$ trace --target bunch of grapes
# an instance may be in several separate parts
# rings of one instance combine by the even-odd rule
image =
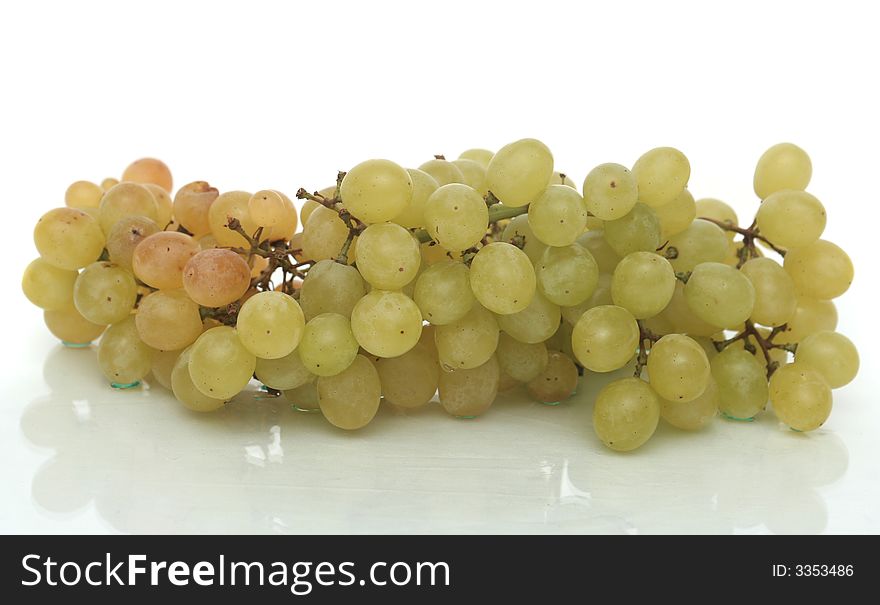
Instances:
[[[687,188],[691,165],[680,151],[667,147],[649,150],[630,168],[611,162],[591,169],[580,192],[570,178],[556,171],[551,151],[537,139],[522,139],[498,150],[470,149],[451,162],[440,155],[412,170],[387,160],[368,160],[339,175],[334,185],[313,193],[300,189],[295,196],[304,201],[299,214],[290,198],[277,190],[221,192],[202,181],[186,184],[172,197],[172,174],[161,161],[146,158],[129,165],[120,181],[76,182],[66,190],[66,206],[49,211],[37,223],[33,237],[40,256],[25,269],[23,292],[43,310],[47,328],[69,346],[86,346],[100,338],[96,354],[101,370],[115,388],[135,387],[149,373],[186,407],[203,412],[221,409],[255,378],[271,396],[285,397],[300,411],[319,411],[336,427],[357,430],[370,422],[381,404],[413,409],[436,400],[451,415],[468,419],[487,412],[499,392],[524,387],[534,400],[554,405],[571,397],[581,379],[631,366],[631,375],[613,380],[599,392],[593,408],[594,430],[606,447],[622,451],[638,448],[652,436],[661,418],[680,429],[700,429],[718,414],[745,421],[763,412],[769,402],[779,420],[799,432],[817,429],[831,414],[832,390],[853,380],[860,364],[855,346],[836,328],[835,298],[846,292],[854,276],[851,260],[839,246],[821,239],[827,216],[821,201],[805,191],[813,172],[808,154],[791,143],[772,146],[758,161],[753,187],[761,202],[754,221],[742,227],[733,208],[718,199],[695,199]]]

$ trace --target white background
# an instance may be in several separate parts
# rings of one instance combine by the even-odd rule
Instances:
[[[7,532],[407,532],[879,532],[880,488],[875,340],[878,136],[877,19],[870,2],[458,2],[154,2],[4,2],[0,15],[0,167],[3,178],[3,361],[0,365],[0,530]],[[589,376],[573,401],[554,409],[507,397],[477,422],[452,421],[435,409],[400,417],[385,411],[361,434],[341,434],[313,416],[297,415],[251,399],[211,419],[186,413],[161,390],[114,393],[102,381],[91,352],[62,350],[44,330],[40,313],[20,295],[20,272],[35,254],[30,231],[40,214],[63,203],[63,191],[72,180],[118,176],[129,161],[150,154],[171,165],[177,185],[203,178],[222,189],[317,189],[332,183],[336,172],[369,157],[386,157],[414,167],[439,152],[453,157],[468,146],[493,148],[525,136],[541,138],[554,152],[558,168],[580,180],[595,163],[631,163],[650,146],[674,145],[689,154],[694,195],[725,198],[745,217],[756,205],[750,182],[756,158],[771,144],[788,139],[809,150],[815,167],[811,189],[829,209],[826,237],[843,245],[856,261],[856,282],[839,304],[840,330],[855,340],[862,354],[862,374],[851,386],[835,392],[835,411],[823,430],[804,436],[781,429],[770,416],[746,425],[720,421],[696,436],[664,427],[644,449],[625,457],[600,449],[589,425],[590,403],[605,378]]]

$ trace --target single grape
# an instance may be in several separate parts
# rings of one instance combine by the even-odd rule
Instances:
[[[641,156],[633,166],[632,172],[637,182],[639,201],[653,207],[658,207],[671,202],[677,198],[687,185],[690,175],[690,165],[684,154],[678,150],[670,147],[658,147],[650,150]]]
[[[158,223],[158,208],[153,194],[145,186],[132,182],[122,182],[112,188],[104,194],[99,207],[99,220],[101,228],[104,234],[108,234],[118,220],[131,216],[143,216]]]
[[[255,370],[256,360],[255,356],[243,346],[235,329],[227,326],[220,326],[208,330],[201,334],[192,346],[189,370],[193,383],[198,390],[209,397],[226,400],[230,399],[243,390],[250,380]]]
[[[533,399],[544,403],[555,404],[569,398],[577,388],[579,375],[576,366],[570,357],[560,351],[551,351],[548,355],[548,360],[543,370],[536,376],[528,382],[527,387],[528,392]]]
[[[234,302],[242,297],[251,285],[250,269],[242,257],[228,249],[217,248],[200,251],[189,259],[184,268],[182,282],[185,290],[192,300],[200,305],[208,307],[220,307]]]
[[[833,302],[826,300],[817,300],[809,298],[799,297],[794,315],[788,320],[786,330],[780,334],[776,342],[787,343],[797,343],[810,335],[823,330],[835,331],[838,321],[838,314]]]
[[[299,295],[299,303],[307,321],[323,313],[337,313],[349,318],[355,305],[365,294],[365,282],[356,268],[327,259],[318,262],[310,268],[302,284]]]
[[[713,198],[703,198],[695,201],[696,209],[696,217],[715,220],[732,227],[738,226],[738,218],[736,213],[730,205],[720,200]],[[733,240],[737,234],[733,231],[723,231],[729,240]]]
[[[619,219],[627,215],[637,203],[639,194],[635,176],[623,165],[611,163],[598,165],[589,172],[583,184],[583,195],[587,210],[592,214],[604,221]]]
[[[331,424],[339,428],[350,430],[362,428],[372,420],[378,410],[381,396],[381,387],[379,375],[372,362],[362,355],[357,355],[352,363],[343,371],[333,376],[320,376],[317,381],[318,403],[323,414]]]
[[[502,233],[502,241],[509,242],[516,236],[520,236],[525,242],[523,250],[529,258],[533,264],[537,264],[540,260],[547,246],[540,241],[535,235],[530,225],[528,214],[523,214],[515,217],[506,225]]]
[[[175,363],[171,376],[172,391],[176,399],[189,409],[198,412],[206,412],[215,411],[223,407],[225,403],[224,399],[219,399],[205,395],[196,387],[190,374],[190,364],[193,347],[189,347],[182,352]]]
[[[440,372],[438,385],[439,401],[446,412],[453,416],[464,418],[471,418],[485,413],[492,404],[496,398],[500,381],[500,368],[496,357],[492,355],[482,364],[470,369],[458,369]]]
[[[618,219],[606,221],[604,225],[604,236],[609,245],[619,257],[638,251],[655,251],[661,244],[660,238],[661,226],[656,214],[650,207],[638,202],[628,214]]]
[[[561,320],[561,312],[559,306],[549,301],[541,293],[536,292],[529,305],[523,310],[513,314],[497,315],[497,322],[501,329],[516,339],[526,343],[535,343],[544,341],[554,334],[558,328]]]
[[[748,278],[739,271],[721,263],[705,262],[695,267],[685,287],[685,295],[688,305],[696,316],[706,322],[721,328],[733,328],[741,324],[751,316],[755,302],[755,290]]]
[[[751,317],[752,321],[767,326],[779,326],[786,323],[794,316],[797,306],[797,299],[793,280],[776,261],[768,258],[753,258],[743,264],[740,270],[751,282],[755,290],[755,302]]]
[[[535,267],[538,290],[549,300],[555,304],[562,306],[578,305],[588,299],[596,289],[599,277],[599,268],[592,254],[578,243],[563,247],[548,247]]]
[[[444,159],[432,159],[419,166],[420,170],[430,175],[441,186],[456,183],[467,184],[463,173],[457,165]]]
[[[600,273],[611,274],[619,262],[621,258],[608,243],[604,235],[604,231],[587,231],[578,238],[577,243],[585,248],[593,257],[597,264]]]
[[[69,186],[65,193],[65,202],[66,206],[79,209],[94,208],[98,208],[105,191],[98,185],[88,181],[76,181]]]
[[[411,201],[402,211],[393,218],[393,222],[409,229],[421,228],[425,226],[424,210],[429,198],[439,187],[438,182],[430,175],[422,170],[414,169],[406,169],[413,183],[413,192]]]
[[[416,280],[413,298],[419,309],[423,318],[435,325],[445,325],[458,320],[468,313],[476,300],[471,289],[468,266],[459,261],[445,260],[429,266]]]
[[[435,330],[435,340],[441,365],[448,369],[471,369],[486,363],[496,350],[499,338],[499,328],[495,316],[480,304],[474,304],[469,312],[458,320],[445,325],[438,325]]]
[[[269,359],[276,359],[288,355],[299,345],[305,325],[304,315],[297,301],[292,297],[282,292],[264,291],[253,295],[242,305],[237,318],[237,332],[243,346],[257,357]]]
[[[692,194],[685,188],[673,201],[655,209],[661,228],[661,240],[666,241],[672,236],[682,232],[690,226],[696,217],[696,205]]]
[[[504,146],[494,155],[487,168],[486,183],[487,189],[507,206],[514,207],[521,207],[538,198],[546,188],[553,170],[553,156],[548,147],[536,139],[522,139]]]
[[[349,230],[336,211],[320,206],[312,212],[304,226],[302,245],[303,255],[312,260],[337,259],[349,234]],[[355,262],[356,258],[357,237],[348,251],[348,258],[349,264]]]
[[[101,181],[100,185],[103,191],[105,192],[115,186],[119,184],[119,180],[115,178],[111,177],[107,177]]]
[[[112,324],[121,321],[130,315],[137,299],[138,287],[131,273],[115,264],[103,260],[87,266],[77,277],[74,288],[74,303],[77,309],[87,320],[100,325]]]
[[[78,273],[74,270],[61,269],[47,262],[41,258],[37,258],[28,265],[22,278],[22,290],[30,302],[39,307],[46,310],[57,310],[70,307],[73,303],[74,285],[77,279]]]
[[[780,143],[769,148],[758,161],[754,176],[754,189],[759,198],[764,199],[777,191],[786,190],[804,190],[810,181],[812,173],[812,167],[810,159],[804,150],[791,143]]]
[[[98,363],[103,373],[113,386],[128,386],[139,381],[149,373],[151,366],[153,350],[140,339],[133,315],[110,326],[102,336],[98,349]]]
[[[609,372],[620,368],[627,364],[634,356],[639,343],[640,333],[636,320],[629,311],[617,306],[607,305],[595,307],[586,311],[577,322],[572,333],[572,348],[580,364],[591,371],[600,372]]]
[[[612,276],[601,272],[598,277],[597,284],[595,289],[589,298],[577,305],[560,307],[562,318],[573,327],[587,310],[599,306],[613,304],[611,293]]]
[[[670,255],[674,249],[674,256],[670,261],[674,269],[681,272],[692,271],[698,264],[706,262],[721,263],[725,258],[728,251],[729,241],[722,229],[711,222],[697,219],[681,232],[670,237],[666,247],[666,254]]]
[[[640,379],[631,377],[615,380],[604,387],[597,396],[593,411],[593,427],[598,437],[606,447],[618,451],[630,451],[638,448],[650,439],[659,423],[660,413],[660,400],[649,385]]]
[[[405,169],[391,161],[379,159],[374,159],[360,163],[346,173],[340,188],[340,194],[343,205],[355,216],[363,222],[370,223],[389,221],[399,214],[409,205],[413,195],[413,182]]]
[[[403,354],[409,350],[418,342],[422,328],[422,317],[418,308],[411,298],[399,291],[377,290],[368,293],[354,307],[351,317],[351,328],[357,341],[365,350],[379,357],[395,357]]]
[[[287,215],[291,208],[287,206],[286,201],[278,191],[270,190],[261,190],[252,195],[248,202],[248,209],[250,217],[257,225],[265,228],[270,229],[287,221]]]
[[[211,232],[211,224],[209,218],[209,209],[219,195],[219,191],[204,181],[197,181],[188,184],[179,189],[174,198],[173,209],[175,220],[195,237],[200,237]]]
[[[375,366],[380,379],[383,396],[388,403],[405,408],[414,408],[427,404],[434,396],[438,387],[440,368],[436,359],[429,347],[419,343],[402,355],[394,358],[381,358],[376,361]]]
[[[492,151],[480,148],[474,148],[463,151],[459,156],[459,159],[467,159],[472,160],[480,164],[485,169],[487,169],[491,160],[494,155]]]
[[[839,246],[825,240],[818,240],[803,247],[789,250],[784,259],[784,268],[792,278],[797,288],[807,296],[815,299],[826,300],[837,298],[847,291],[854,277],[854,269],[851,259]]]
[[[685,284],[677,280],[671,300],[661,314],[672,324],[675,333],[682,333],[694,337],[711,337],[719,331],[719,327],[698,317],[689,306],[685,293]]]
[[[72,304],[68,307],[44,311],[44,322],[52,334],[66,344],[75,345],[84,345],[90,343],[99,337],[104,331],[106,326],[92,323],[83,317]]]
[[[720,398],[718,388],[711,376],[707,386],[702,394],[692,401],[684,402],[672,401],[660,399],[660,414],[663,419],[674,427],[685,430],[697,430],[704,427],[717,415]]]
[[[829,416],[832,408],[832,396],[831,389],[819,371],[802,363],[792,363],[781,368],[770,378],[769,395],[774,411],[779,420],[796,430],[804,432],[814,430],[822,426]]]
[[[652,252],[633,252],[622,259],[614,270],[611,286],[611,293],[614,304],[627,310],[637,319],[647,319],[660,313],[670,302],[675,288],[676,278],[672,267],[666,259]]]
[[[756,215],[756,222],[761,234],[776,245],[786,248],[801,247],[814,242],[822,235],[826,224],[826,210],[818,199],[804,191],[782,190],[769,195],[761,204]]]
[[[146,238],[161,231],[157,223],[145,217],[139,216],[131,216],[119,220],[111,229],[107,237],[106,246],[111,262],[132,271],[132,261],[135,248]]]
[[[524,343],[517,340],[505,333],[500,333],[497,349],[497,357],[502,372],[519,382],[528,382],[536,378],[546,369],[549,362],[549,357],[546,345],[542,342],[534,343]]]
[[[739,420],[751,419],[765,408],[768,397],[768,388],[765,368],[756,358],[756,356],[743,349],[739,349],[729,346],[713,358],[710,363],[712,375],[718,387],[719,397],[719,410],[728,417]]]
[[[527,255],[517,247],[505,242],[494,242],[482,247],[472,260],[470,271],[470,285],[476,299],[484,306],[495,313],[505,315],[519,312],[527,307],[536,293],[536,278],[533,266]]]
[[[128,181],[138,183],[150,183],[161,186],[165,191],[170,192],[173,184],[171,172],[167,165],[155,158],[142,158],[130,164],[124,171],[122,177],[122,181]]]
[[[248,204],[253,194],[243,191],[231,191],[220,194],[208,207],[208,221],[212,235],[216,238],[219,245],[225,247],[234,247],[249,249],[250,245],[242,235],[228,227],[230,219],[237,219],[245,233],[253,238],[259,226],[251,219]]]
[[[157,213],[157,224],[164,228],[168,226],[172,221],[173,217],[173,202],[169,192],[160,186],[150,183],[143,184],[152,194],[156,203]]]
[[[464,250],[478,244],[485,235],[488,223],[488,209],[482,197],[474,190],[466,185],[453,183],[439,187],[429,198],[425,206],[424,213],[426,230],[439,244],[448,250]]]
[[[60,269],[75,270],[83,267],[98,259],[104,248],[105,238],[97,221],[91,216],[81,210],[70,208],[56,208],[43,215],[36,224],[33,237],[36,247],[44,261]]]
[[[132,258],[132,267],[135,275],[142,281],[148,285],[159,289],[177,289],[183,287],[183,274],[189,260],[199,252],[198,242],[189,235],[177,232],[162,231],[149,236],[140,242],[134,250]]]
[[[375,223],[367,227],[359,236],[358,247],[358,269],[365,280],[375,288],[387,290],[396,290],[403,287],[414,279],[419,269],[421,258],[419,245],[411,233],[396,223]]]
[[[476,161],[467,159],[458,159],[451,162],[458,168],[462,175],[462,182],[476,190],[480,195],[485,196],[488,192],[486,186],[486,168]]]
[[[319,376],[330,376],[340,373],[351,364],[358,353],[358,343],[353,334],[350,321],[347,317],[334,313],[324,313],[313,318],[306,323],[298,348],[301,360],[308,371]]]
[[[810,366],[819,372],[828,383],[831,388],[838,388],[844,386],[852,381],[858,373],[859,365],[859,356],[856,347],[846,336],[832,331],[819,331],[804,338],[798,345],[795,357],[795,362],[802,365]]]
[[[648,356],[647,367],[651,386],[660,397],[667,400],[679,402],[693,401],[705,391],[711,376],[710,364],[706,354],[702,347],[690,337],[678,334],[670,334],[663,337],[653,344]]]
[[[257,358],[255,372],[256,378],[265,385],[272,388],[285,391],[295,389],[305,384],[313,382],[318,377],[309,371],[303,363],[298,350],[294,350],[286,356],[274,359]]]
[[[529,205],[528,213],[530,226],[538,239],[543,243],[550,246],[566,246],[575,242],[578,236],[585,231],[587,219],[587,210],[582,197],[575,189],[562,185],[550,185],[533,201]]]
[[[182,351],[178,350],[167,351],[157,350],[153,353],[151,364],[151,369],[150,373],[160,385],[170,391],[173,391],[172,376],[174,367]]]

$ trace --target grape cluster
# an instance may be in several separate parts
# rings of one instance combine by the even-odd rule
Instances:
[[[202,181],[186,184],[172,197],[171,171],[159,160],[142,159],[127,167],[120,181],[76,182],[65,193],[66,206],[49,211],[37,223],[33,236],[40,256],[24,270],[25,296],[42,309],[49,330],[69,346],[84,346],[100,338],[97,355],[101,370],[115,388],[135,386],[149,373],[187,408],[205,412],[222,408],[256,378],[272,396],[285,397],[299,410],[319,410],[334,426],[353,430],[368,425],[383,401],[399,408],[423,407],[436,398],[449,414],[467,419],[487,412],[499,392],[523,386],[534,400],[554,405],[572,396],[582,375],[617,371],[632,363],[634,374],[611,381],[597,396],[593,412],[595,433],[608,448],[621,451],[636,449],[652,436],[661,418],[681,429],[699,429],[717,415],[750,420],[771,404],[778,419],[797,431],[815,430],[830,416],[833,389],[849,383],[858,372],[858,352],[846,337],[833,331],[838,319],[832,300],[846,292],[853,278],[853,265],[843,249],[821,238],[827,220],[823,204],[807,191],[812,165],[805,151],[787,142],[770,148],[758,161],[753,188],[761,202],[754,221],[742,227],[733,208],[718,199],[695,199],[687,188],[691,164],[681,152],[668,146],[647,151],[631,168],[610,162],[588,172],[581,193],[569,177],[554,170],[552,152],[540,141],[523,138],[498,150],[469,149],[453,162],[439,156],[411,170],[387,160],[368,160],[339,175],[334,185],[313,193],[300,189],[295,196],[304,201],[299,214],[290,198],[277,190],[221,192]]]

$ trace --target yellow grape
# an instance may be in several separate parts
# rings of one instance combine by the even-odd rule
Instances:
[[[504,146],[495,153],[487,168],[486,183],[487,189],[507,206],[520,207],[538,198],[547,186],[553,170],[553,156],[548,147],[536,139],[522,139]]]
[[[454,183],[439,187],[429,198],[424,209],[425,226],[428,233],[442,246],[448,250],[458,251],[467,249],[479,243],[485,235],[488,223],[488,209],[482,197],[474,190],[466,185]]]
[[[112,188],[104,194],[99,207],[99,219],[101,228],[104,234],[108,234],[117,221],[130,216],[143,216],[158,223],[158,208],[155,198],[148,188],[133,182],[122,182]]]
[[[769,148],[758,161],[754,176],[754,190],[758,197],[763,199],[780,190],[804,190],[810,181],[812,173],[812,167],[810,159],[804,150],[791,143],[780,143]]]
[[[379,357],[395,357],[403,354],[409,350],[418,342],[422,328],[422,317],[418,308],[411,298],[399,291],[388,291],[375,289],[364,296],[353,308],[351,318],[351,328],[357,341],[365,350]]]
[[[378,410],[381,396],[381,385],[379,375],[374,366],[367,358],[357,354],[352,363],[344,371],[332,376],[320,376],[317,381],[318,400],[321,411],[330,423],[339,428],[350,430],[362,428],[372,420]]]
[[[669,303],[662,313],[665,318],[672,324],[674,332],[686,334],[693,337],[710,337],[717,333],[719,328],[697,316],[690,308],[685,295],[685,285],[676,279],[675,289]]]
[[[294,409],[301,412],[316,412],[320,411],[320,407],[318,398],[317,381],[315,380],[301,385],[295,388],[284,391],[285,398],[292,403]]]
[[[696,217],[696,207],[694,199],[688,189],[684,189],[673,201],[655,209],[661,228],[661,240],[666,241],[672,236],[682,232],[690,226]]]
[[[304,226],[302,245],[302,250],[305,257],[315,261],[337,258],[349,234],[349,229],[345,224],[336,211],[320,206],[312,212]],[[355,263],[357,238],[356,238],[348,252],[348,264]]]
[[[36,224],[33,236],[36,247],[44,261],[60,269],[75,270],[85,266],[98,259],[104,248],[105,238],[97,221],[91,216],[80,210],[72,208],[56,208],[43,215]]]
[[[107,177],[101,181],[100,185],[104,193],[116,185],[119,184],[119,180],[115,178],[111,177]]]
[[[148,285],[159,289],[178,289],[183,287],[183,274],[189,260],[199,252],[199,246],[197,241],[189,235],[177,232],[162,231],[149,236],[141,241],[134,250],[132,258],[132,267],[135,275],[142,281]]]
[[[526,308],[531,302],[536,290],[536,278],[533,266],[527,255],[514,245],[504,242],[493,242],[480,249],[473,259],[470,268],[470,285],[476,299],[484,306],[495,313],[505,315],[519,312]]]
[[[301,361],[308,371],[319,376],[330,376],[340,373],[351,364],[358,353],[358,343],[352,331],[351,324],[347,317],[334,313],[323,313],[313,318],[306,323],[298,348]]]
[[[528,382],[536,378],[546,369],[550,359],[546,345],[542,342],[534,343],[524,343],[517,340],[505,333],[500,333],[497,349],[497,356],[502,373],[509,376],[519,382]]]
[[[249,288],[251,280],[249,267],[242,257],[228,249],[216,248],[200,251],[190,258],[184,268],[182,282],[184,288],[191,299],[200,305],[208,307],[219,307],[227,305],[241,298]]]
[[[128,166],[124,171],[122,177],[122,181],[128,181],[138,183],[151,183],[162,187],[165,191],[170,192],[173,184],[171,172],[167,165],[155,158],[141,158]]]
[[[157,224],[165,228],[172,222],[173,214],[173,202],[169,193],[160,186],[151,183],[143,184],[152,193],[156,203],[157,213]]]
[[[118,220],[107,236],[106,247],[111,261],[127,269],[132,271],[132,261],[135,248],[146,238],[161,231],[157,223],[145,217],[139,216],[131,216]]]
[[[829,416],[832,408],[832,396],[831,389],[819,371],[807,365],[797,362],[782,367],[774,373],[770,380],[769,397],[775,413],[779,420],[796,430],[804,432],[814,430],[822,426]]]
[[[366,228],[358,238],[358,269],[365,280],[375,288],[389,290],[396,290],[402,288],[414,279],[418,272],[421,260],[419,244],[409,231],[394,223],[374,223]]]
[[[718,386],[719,396],[719,408],[722,413],[731,418],[739,420],[751,419],[765,408],[768,397],[768,387],[765,368],[755,355],[743,349],[729,346],[710,360],[712,376]]]
[[[622,218],[630,212],[638,200],[638,187],[635,176],[623,165],[611,163],[598,165],[588,173],[583,184],[583,196],[587,210],[596,217],[604,221]]]
[[[250,236],[254,236],[259,226],[251,219],[248,204],[252,194],[242,191],[231,191],[220,194],[210,205],[208,209],[208,221],[212,235],[216,238],[219,245],[225,247],[235,247],[249,249],[249,244],[243,236],[228,227],[229,220],[233,218],[239,221],[244,232]]]
[[[499,327],[494,315],[481,305],[475,303],[467,314],[455,321],[445,325],[437,326],[435,330],[435,340],[440,362],[446,369],[471,369],[486,363],[496,350],[499,338]]]
[[[543,370],[528,382],[527,389],[532,398],[543,403],[556,404],[569,398],[577,388],[579,375],[575,364],[570,357],[560,351],[551,351],[548,355],[548,360]]]
[[[687,228],[669,238],[666,249],[667,254],[675,249],[675,257],[669,260],[676,271],[684,272],[693,270],[698,264],[706,262],[718,263],[723,261],[727,255],[730,242],[721,228],[711,222],[697,219],[692,222]]]
[[[603,305],[612,305],[611,288],[612,276],[605,273],[599,273],[596,287],[591,296],[584,301],[576,305],[560,307],[561,314],[564,320],[573,327],[583,314],[589,309]]]
[[[173,390],[172,377],[174,367],[182,351],[178,350],[167,351],[157,350],[154,351],[151,363],[151,375],[161,386],[171,391]]]
[[[627,364],[634,356],[639,343],[640,333],[636,320],[629,311],[617,306],[606,305],[592,308],[585,312],[574,327],[571,341],[573,350],[580,364],[591,371],[600,372],[609,372],[620,368]]]
[[[596,262],[600,273],[611,274],[619,262],[621,258],[609,244],[604,235],[604,231],[588,231],[578,237],[577,243],[585,248],[593,257]]]
[[[44,321],[50,332],[64,343],[70,345],[84,345],[90,343],[101,335],[107,326],[94,324],[83,317],[72,304],[68,307],[44,311]]]
[[[484,169],[487,169],[491,160],[494,155],[492,151],[480,148],[474,148],[463,151],[459,156],[459,159],[467,159],[472,160],[483,166]]]
[[[684,154],[675,148],[667,147],[658,147],[650,150],[641,156],[634,165],[632,171],[637,183],[638,189],[639,201],[653,207],[658,207],[671,202],[677,198],[687,185],[690,175],[690,165]]]
[[[783,190],[771,194],[762,202],[756,214],[756,222],[761,234],[776,245],[785,248],[798,248],[814,242],[823,234],[826,223],[826,211],[819,200],[805,191]]]
[[[709,383],[703,393],[694,400],[687,402],[679,402],[660,399],[660,414],[663,419],[674,427],[685,430],[697,430],[706,426],[718,413],[719,395],[718,387],[714,380],[710,377]]]
[[[37,258],[28,265],[22,278],[22,290],[30,302],[39,307],[46,310],[56,310],[70,307],[73,303],[74,285],[77,279],[78,273],[74,270],[61,269],[47,262],[41,258]]]
[[[100,261],[87,266],[77,277],[74,288],[74,303],[78,311],[88,320],[95,324],[104,325],[119,322],[130,315],[137,299],[138,286],[130,272],[110,262]]]
[[[593,408],[593,427],[598,437],[606,447],[618,451],[630,451],[642,446],[653,435],[659,422],[660,414],[660,403],[658,397],[647,383],[637,378],[630,377],[616,380],[605,386],[598,394]]]
[[[305,324],[304,314],[296,300],[287,294],[274,291],[264,291],[253,295],[241,306],[236,323],[238,335],[245,348],[258,357],[268,359],[276,359],[286,356],[296,349],[302,337]]]
[[[227,326],[220,326],[208,330],[201,334],[192,346],[189,364],[189,373],[196,388],[203,394],[216,399],[228,400],[243,390],[250,380],[255,370],[256,358],[241,342],[235,329]]]
[[[345,265],[329,259],[325,259],[318,262],[310,268],[302,284],[299,295],[299,302],[306,320],[327,312],[337,313],[350,318],[354,305],[365,295],[365,286],[364,281],[357,269],[349,265]]]
[[[211,224],[209,218],[209,209],[219,195],[219,191],[204,181],[195,181],[184,186],[176,193],[173,203],[174,219],[195,237],[200,237],[211,232]]]
[[[852,381],[858,373],[859,365],[859,356],[856,347],[846,336],[832,331],[819,331],[804,338],[798,345],[795,357],[795,363],[809,366],[818,371],[828,383],[831,388],[838,388],[844,386]]]
[[[506,225],[502,233],[502,241],[509,242],[516,236],[521,236],[525,241],[524,251],[533,264],[537,264],[540,260],[547,246],[540,241],[535,235],[530,225],[528,214],[523,214],[515,217]]]
[[[294,389],[314,381],[318,377],[309,371],[302,361],[298,349],[283,357],[274,359],[257,358],[255,372],[257,379],[267,386],[276,389],[286,391]]]
[[[677,334],[668,334],[654,343],[648,356],[647,367],[651,386],[662,399],[678,402],[686,402],[694,400],[704,392],[711,377],[709,361],[705,352],[699,344],[688,336]]]
[[[793,280],[776,261],[768,258],[754,258],[744,263],[740,270],[751,282],[755,290],[755,303],[751,317],[752,321],[767,326],[779,326],[786,323],[794,316],[797,306],[797,299]]]
[[[705,262],[695,267],[685,287],[685,295],[688,305],[695,315],[704,321],[720,328],[733,328],[741,324],[751,316],[755,302],[755,290],[748,278],[739,271],[723,263]]]
[[[453,183],[470,184],[466,183],[464,175],[457,165],[444,159],[432,159],[419,166],[419,170],[428,174],[441,186],[447,185]]]
[[[854,276],[854,269],[851,259],[839,246],[825,240],[818,240],[803,247],[789,250],[785,257],[784,268],[792,278],[796,287],[808,297],[823,300],[834,299],[846,292],[851,284]]]
[[[516,339],[526,343],[535,343],[544,341],[554,334],[558,328],[561,320],[561,312],[559,306],[549,301],[541,293],[536,292],[532,300],[526,308],[516,313],[505,315],[498,315],[497,320],[500,328]]]
[[[675,288],[676,278],[672,267],[666,259],[652,252],[633,252],[622,259],[615,269],[612,277],[611,294],[614,304],[628,310],[636,319],[647,319],[660,313],[670,302]]]
[[[587,210],[582,197],[575,189],[564,185],[550,185],[533,201],[529,205],[528,213],[530,226],[538,239],[543,243],[550,246],[566,246],[572,244],[585,231],[587,220]]]
[[[375,366],[380,378],[383,398],[389,403],[404,408],[413,408],[427,404],[434,396],[438,387],[440,368],[436,358],[429,347],[418,343],[412,349],[400,356],[393,358],[381,358],[376,361]]]
[[[476,190],[481,195],[485,196],[487,193],[487,189],[485,185],[486,177],[486,168],[479,163],[473,160],[463,159],[458,159],[451,162],[458,168],[462,175],[462,182]]]
[[[538,289],[546,298],[555,304],[562,306],[578,305],[588,299],[596,289],[599,277],[599,268],[592,254],[578,243],[563,247],[547,247],[535,269]]]
[[[65,202],[66,206],[79,209],[92,208],[98,208],[98,207],[105,191],[98,185],[88,181],[76,181],[69,186],[65,193]]]
[[[171,387],[176,399],[189,409],[198,412],[206,412],[215,411],[223,407],[225,403],[224,399],[219,399],[205,395],[196,387],[190,374],[190,366],[192,346],[183,351],[177,359],[171,374]]]
[[[713,198],[703,198],[695,201],[696,209],[696,216],[699,218],[712,219],[726,224],[732,227],[738,226],[738,218],[736,213],[731,206],[720,200]],[[724,231],[729,240],[733,240],[737,234],[733,231]]]
[[[389,221],[399,214],[410,204],[413,194],[413,182],[407,171],[400,166],[388,160],[374,159],[359,164],[346,173],[340,188],[340,194],[343,205],[356,217],[366,223],[372,223]]]
[[[470,270],[465,263],[446,259],[430,266],[421,273],[416,281],[413,295],[413,299],[420,311],[423,318],[435,325],[443,325],[451,323],[461,318],[468,313],[476,300],[471,289],[469,276]]]
[[[98,363],[105,376],[114,387],[126,387],[138,382],[148,374],[151,369],[153,350],[140,339],[133,315],[110,326],[102,336],[98,350]]]
[[[636,251],[656,251],[662,242],[660,238],[661,228],[659,220],[653,209],[642,203],[637,203],[629,213],[618,219],[606,221],[604,225],[604,236],[608,244],[617,255],[621,257]]]
[[[492,355],[483,363],[473,368],[467,369],[462,368],[440,373],[438,385],[439,401],[446,412],[453,416],[461,418],[471,418],[485,413],[495,400],[500,382],[500,368],[496,357]]]
[[[424,209],[430,196],[438,189],[439,185],[433,177],[424,171],[416,169],[406,169],[413,183],[413,192],[411,201],[403,210],[392,219],[393,222],[409,229],[425,227]]]

